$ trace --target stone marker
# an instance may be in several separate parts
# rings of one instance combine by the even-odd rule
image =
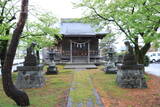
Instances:
[[[137,64],[136,58],[135,57],[133,53],[133,49],[130,45],[129,42],[125,42],[125,44],[128,49],[128,53],[126,54],[125,55],[123,59],[123,63],[121,64],[119,64],[117,65],[118,69],[116,80],[116,81],[118,85],[119,86],[123,88],[147,88],[147,86],[144,76],[144,72],[143,70],[144,66],[140,64]]]
[[[16,82],[16,87],[21,89],[26,88],[39,88],[43,86],[44,86],[45,82],[45,80],[43,76],[44,72],[43,74],[43,65],[38,64],[39,61],[37,61],[37,58],[34,51],[34,48],[36,44],[34,43],[32,43],[30,47],[27,48],[27,56],[25,57],[24,66],[19,66],[17,67],[18,75]]]

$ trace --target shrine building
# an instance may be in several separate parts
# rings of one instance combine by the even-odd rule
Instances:
[[[56,45],[56,49],[59,53],[61,62],[77,63],[81,62],[90,63],[95,63],[99,62],[100,58],[99,51],[99,39],[101,39],[108,33],[102,32],[96,32],[94,28],[89,24],[86,24],[78,22],[75,22],[67,21],[71,19],[62,19],[61,24],[61,29],[62,39],[60,39],[58,40],[58,44]]]

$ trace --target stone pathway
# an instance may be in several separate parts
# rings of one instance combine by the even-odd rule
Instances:
[[[101,100],[99,95],[96,90],[93,86],[90,76],[89,72],[86,72],[85,69],[75,69],[74,76],[74,77],[71,88],[70,87],[70,92],[69,94],[67,107],[104,107],[104,106]]]
[[[84,64],[86,65],[82,64],[78,65],[74,65],[70,64],[72,65],[66,65],[65,64],[64,69],[96,69],[98,67],[96,65],[92,64]]]

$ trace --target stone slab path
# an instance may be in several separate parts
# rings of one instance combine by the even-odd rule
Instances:
[[[72,86],[71,86],[69,95],[68,100],[67,107],[104,107],[104,106],[101,100],[99,95],[94,87],[92,83],[92,80],[91,80],[89,72],[85,71],[85,69],[75,69],[73,82],[72,81]]]

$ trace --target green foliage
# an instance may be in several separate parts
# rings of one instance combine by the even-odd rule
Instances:
[[[146,55],[144,58],[144,66],[148,66],[150,62],[150,60],[148,56]]]
[[[0,40],[8,40],[10,38],[7,36],[10,36],[6,34],[7,30],[10,29],[10,24],[8,23],[3,23],[1,24],[0,25]]]
[[[59,38],[61,38],[61,35],[59,33],[59,28],[56,27],[57,21],[58,21],[55,16],[52,15],[52,13],[46,13],[38,15],[38,20],[34,21],[35,22],[31,21],[27,21],[29,22],[27,24],[21,40],[27,45],[31,44],[32,42],[36,42],[39,46],[39,48],[47,47],[48,46],[52,46],[56,43],[56,39]]]
[[[146,80],[147,81],[151,80],[151,77],[147,74],[145,74],[144,77]]]
[[[15,4],[16,0],[3,0],[1,1],[0,2],[0,53],[1,53],[3,49],[7,47],[7,43],[4,42],[8,42],[8,41],[11,37],[10,31],[12,27],[13,28],[15,24],[14,22],[17,11],[16,7],[15,9],[16,2]]]
[[[160,1],[158,0],[108,0],[91,0],[93,1],[87,0],[82,0],[77,3],[76,4],[77,7],[85,7],[84,17],[84,21],[91,23],[93,23],[93,25],[99,25],[100,27],[105,29],[107,25],[108,26],[111,25],[117,27],[111,31],[118,35],[116,36],[121,36],[122,32],[124,36],[125,34],[126,39],[130,41],[134,46],[135,54],[137,58],[137,62],[140,64],[144,64],[144,57],[151,45],[155,45],[157,48],[159,45],[160,37],[160,33],[157,32],[160,27],[160,5],[159,7]]]
[[[76,3],[76,6],[79,7],[86,7],[84,19],[87,22],[93,23],[93,24],[97,25],[97,24],[102,26],[103,28],[108,24],[112,24],[118,27],[120,31],[120,32],[124,33],[127,39],[131,41],[132,43],[137,44],[137,40],[136,42],[135,38],[137,39],[142,38],[144,44],[158,41],[160,38],[160,33],[157,33],[157,30],[160,26],[160,5],[159,7],[160,1],[158,0],[109,0],[111,1],[103,0],[83,0],[78,3]]]

